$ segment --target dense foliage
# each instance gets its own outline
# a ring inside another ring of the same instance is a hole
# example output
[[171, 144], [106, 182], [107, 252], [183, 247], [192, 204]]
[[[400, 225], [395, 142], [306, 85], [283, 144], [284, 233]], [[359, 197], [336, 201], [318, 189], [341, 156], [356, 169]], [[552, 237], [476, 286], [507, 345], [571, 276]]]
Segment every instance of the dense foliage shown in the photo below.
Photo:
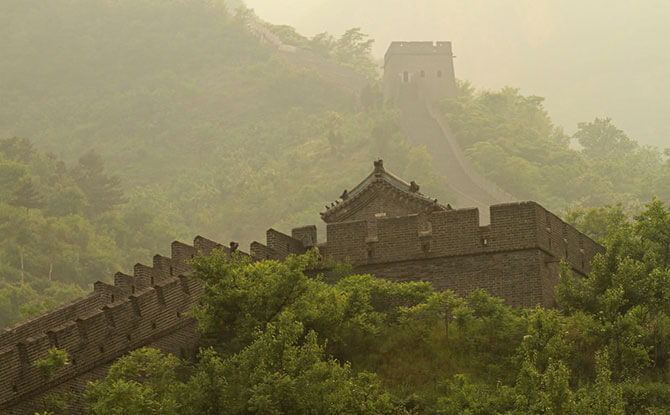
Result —
[[331, 284], [305, 275], [304, 271], [319, 264], [314, 252], [279, 263], [272, 261], [250, 263], [238, 256], [229, 264], [222, 253], [194, 260], [195, 276], [206, 284], [203, 304], [194, 310], [203, 331], [203, 347], [198, 363], [190, 364], [145, 348], [119, 360], [106, 379], [90, 386], [86, 396], [91, 414], [113, 414], [120, 406], [129, 414], [333, 414], [338, 413], [521, 414], [663, 414], [670, 405], [670, 291], [670, 209], [655, 199], [633, 221], [611, 215], [606, 254], [596, 258], [589, 278], [577, 278], [564, 266], [558, 290], [559, 310], [509, 308], [480, 290], [461, 300], [449, 292], [438, 293], [427, 283], [391, 283], [366, 275], [349, 275], [343, 267]]
[[265, 26], [286, 44], [295, 46], [305, 50], [311, 51], [320, 56], [331, 59], [337, 62], [373, 79], [379, 75], [379, 64], [372, 59], [371, 51], [374, 40], [362, 32], [360, 28], [349, 29], [338, 38], [326, 32], [317, 34], [310, 38], [305, 37], [298, 33], [293, 27], [285, 25], [273, 25], [266, 22]]
[[[56, 0], [52, 2], [11, 0], [0, 3], [0, 37], [0, 56], [9, 64], [0, 66], [0, 95], [7, 104], [0, 107], [1, 136], [29, 137], [39, 148], [49, 149], [68, 162], [94, 147], [121, 179], [129, 198], [171, 218], [173, 232], [190, 237], [205, 231], [210, 239], [252, 241], [271, 226], [283, 229], [319, 221], [318, 212], [337, 195], [369, 172], [371, 159], [384, 156], [393, 171], [435, 191], [435, 197], [446, 198], [446, 180], [436, 176], [427, 153], [420, 148], [410, 149], [398, 131], [397, 113], [384, 106], [378, 88], [368, 89], [363, 103], [315, 71], [304, 69], [277, 55], [248, 31], [245, 11], [232, 15], [221, 1], [103, 1]], [[322, 55], [356, 66], [370, 61], [370, 39], [354, 28], [338, 38], [329, 40]]]
[[84, 295], [89, 289], [89, 285], [98, 280], [107, 280], [119, 267], [141, 259], [147, 261], [159, 248], [164, 249], [173, 237], [170, 225], [164, 217], [124, 197], [118, 177], [107, 173], [101, 157], [95, 152], [84, 153], [75, 165], [68, 165], [52, 154], [39, 154], [27, 139], [0, 139], [0, 259], [0, 328], [47, 310], [57, 304]]
[[441, 102], [441, 106], [457, 138], [476, 168], [519, 198], [536, 200], [555, 210], [562, 210], [569, 206], [592, 207], [621, 203], [628, 209], [639, 209], [645, 200], [656, 194], [665, 200], [670, 200], [670, 161], [666, 155], [654, 148], [640, 146], [614, 125], [610, 118], [597, 118], [591, 122], [578, 123], [576, 134], [569, 138], [561, 128], [554, 126], [543, 106], [541, 97], [521, 95], [518, 89], [504, 88], [499, 91], [475, 91], [468, 83], [461, 83], [458, 98]]

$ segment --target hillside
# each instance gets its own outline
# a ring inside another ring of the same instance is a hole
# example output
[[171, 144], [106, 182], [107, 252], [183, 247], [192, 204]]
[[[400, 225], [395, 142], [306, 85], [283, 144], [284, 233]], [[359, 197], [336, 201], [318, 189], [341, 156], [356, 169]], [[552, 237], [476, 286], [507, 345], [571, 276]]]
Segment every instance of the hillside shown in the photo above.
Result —
[[[420, 183], [435, 196], [448, 200], [447, 181], [433, 171], [426, 149], [409, 147], [400, 136], [396, 111], [384, 104], [376, 88], [369, 89], [364, 106], [348, 91], [311, 70], [289, 63], [247, 31], [245, 16], [232, 15], [220, 1], [92, 1], [58, 0], [51, 2], [12, 0], [0, 3], [0, 39], [0, 81], [0, 138], [4, 139], [0, 155], [3, 182], [14, 183], [0, 189], [0, 283], [7, 310], [3, 324], [11, 323], [82, 292], [73, 286], [66, 297], [50, 291], [58, 283], [75, 283], [82, 287], [97, 280], [108, 280], [116, 270], [128, 270], [136, 261], [150, 262], [149, 255], [163, 250], [171, 238], [189, 239], [198, 234], [222, 241], [235, 240], [244, 244], [261, 237], [269, 226], [285, 231], [298, 224], [318, 223], [322, 208], [368, 171], [371, 158], [384, 157], [393, 170]], [[348, 51], [362, 64], [369, 55], [369, 42], [365, 37], [338, 42], [337, 59], [346, 59]], [[106, 187], [117, 180], [122, 202], [97, 210]], [[98, 182], [81, 179], [79, 172], [92, 159]], [[36, 201], [28, 216], [18, 199], [33, 193]], [[14, 285], [23, 279], [32, 291]], [[18, 233], [26, 236], [19, 243], [14, 239]], [[21, 311], [20, 304], [34, 304]]]
[[[65, 0], [48, 3], [13, 0], [2, 4], [2, 37], [11, 40], [0, 45], [2, 60], [13, 63], [0, 68], [0, 94], [9, 104], [0, 109], [1, 136], [29, 137], [40, 149], [52, 151], [69, 162], [90, 148], [96, 149], [106, 161], [110, 170], [121, 177], [124, 188], [145, 203], [169, 199], [171, 208], [183, 215], [187, 228], [193, 232], [209, 229], [213, 237], [247, 239], [255, 238], [266, 227], [303, 210], [308, 200], [313, 219], [320, 205], [342, 191], [343, 175], [361, 173], [375, 156], [394, 156], [378, 149], [370, 151], [367, 142], [376, 119], [388, 116], [361, 112], [352, 97], [312, 71], [298, 69], [276, 57], [245, 29], [245, 22], [227, 12], [221, 2], [96, 1], [87, 3]], [[324, 131], [334, 118], [344, 139], [338, 155], [332, 150]], [[243, 223], [255, 222], [257, 209], [265, 209], [263, 224], [248, 230]], [[311, 191], [303, 185], [319, 182], [320, 193], [300, 195]], [[278, 201], [272, 209], [259, 205], [262, 200]], [[301, 153], [303, 165], [295, 164], [295, 152]], [[405, 161], [395, 165], [396, 172], [405, 170]], [[352, 161], [366, 161], [354, 169]]]
[[592, 121], [578, 123], [578, 130], [571, 136], [565, 133], [562, 127], [555, 125], [544, 106], [543, 98], [531, 95], [525, 96], [517, 89], [507, 87], [498, 91], [477, 90], [467, 83], [461, 83], [459, 97], [443, 100], [439, 105], [458, 141], [472, 163], [481, 173], [521, 199], [537, 200], [557, 211], [621, 204], [629, 211], [639, 211], [644, 203], [655, 196], [670, 202], [670, 162], [668, 150], [664, 153], [653, 147], [643, 146], [616, 126], [615, 121], [609, 118], [596, 118]]
[[670, 36], [667, 22], [670, 18], [670, 4], [662, 0], [639, 2], [594, 0], [587, 3], [578, 0], [497, 2], [488, 0], [453, 1], [417, 0], [410, 3], [397, 0], [388, 0], [383, 3], [348, 0], [246, 0], [247, 4], [264, 19], [296, 27], [301, 33], [312, 35], [326, 31], [339, 33], [350, 27], [359, 27], [377, 40], [373, 52], [376, 57], [381, 57], [392, 40], [449, 40], [454, 43], [456, 74], [480, 87], [497, 89], [508, 85], [520, 88], [524, 94], [536, 94], [547, 98], [546, 105], [555, 120], [573, 134], [578, 122], [596, 117], [612, 117], [621, 128], [644, 144], [667, 147], [670, 129], [665, 116], [669, 109], [665, 97], [670, 94], [670, 81], [665, 74], [670, 63], [670, 51], [663, 41]]

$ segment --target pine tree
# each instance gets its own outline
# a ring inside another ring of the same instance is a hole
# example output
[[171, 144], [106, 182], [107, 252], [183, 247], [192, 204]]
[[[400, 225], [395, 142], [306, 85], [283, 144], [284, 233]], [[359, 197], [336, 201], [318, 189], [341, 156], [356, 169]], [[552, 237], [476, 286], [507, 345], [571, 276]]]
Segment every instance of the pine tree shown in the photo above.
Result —
[[74, 170], [74, 176], [78, 185], [85, 194], [88, 204], [88, 213], [92, 215], [96, 215], [112, 209], [118, 205], [124, 204], [126, 200], [123, 196], [123, 192], [121, 188], [120, 180], [117, 176], [109, 175], [105, 172], [104, 162], [99, 154], [92, 150], [80, 157], [78, 166]]
[[10, 138], [0, 139], [0, 153], [3, 153], [8, 159], [25, 163], [31, 162], [36, 153], [36, 152], [30, 140], [23, 138], [12, 137], [14, 138]]
[[12, 199], [9, 203], [15, 206], [25, 207], [28, 214], [29, 210], [35, 208], [40, 208], [44, 206], [44, 202], [42, 196], [36, 188], [32, 180], [28, 177], [24, 177], [19, 184], [17, 189], [15, 191]]

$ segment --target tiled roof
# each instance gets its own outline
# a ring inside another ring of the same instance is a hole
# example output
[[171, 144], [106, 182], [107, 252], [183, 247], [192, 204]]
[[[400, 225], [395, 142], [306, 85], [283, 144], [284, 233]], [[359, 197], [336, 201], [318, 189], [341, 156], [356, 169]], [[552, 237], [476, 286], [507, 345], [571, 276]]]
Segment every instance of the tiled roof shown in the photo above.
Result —
[[390, 185], [393, 189], [403, 193], [404, 195], [425, 203], [436, 206], [438, 210], [445, 210], [449, 208], [438, 203], [436, 199], [432, 199], [419, 192], [419, 186], [413, 181], [409, 183], [389, 171], [385, 170], [383, 166], [383, 160], [374, 161], [374, 170], [360, 183], [351, 190], [345, 190], [341, 196], [334, 202], [330, 206], [326, 206], [326, 211], [320, 213], [322, 218], [326, 220], [344, 209], [351, 204], [367, 189], [374, 184], [382, 181]]

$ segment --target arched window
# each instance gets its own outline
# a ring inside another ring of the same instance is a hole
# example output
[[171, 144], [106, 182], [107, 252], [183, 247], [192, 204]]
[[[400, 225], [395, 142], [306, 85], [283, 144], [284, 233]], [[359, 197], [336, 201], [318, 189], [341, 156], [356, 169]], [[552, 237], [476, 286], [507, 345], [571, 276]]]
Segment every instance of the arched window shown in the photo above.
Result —
[[439, 70], [437, 72], [437, 77], [440, 78], [442, 77], [442, 72], [443, 71]]
[[421, 70], [420, 74], [421, 78], [425, 78], [425, 71], [423, 70]]
[[403, 82], [405, 83], [409, 82], [409, 73], [406, 71], [404, 71], [403, 74]]

